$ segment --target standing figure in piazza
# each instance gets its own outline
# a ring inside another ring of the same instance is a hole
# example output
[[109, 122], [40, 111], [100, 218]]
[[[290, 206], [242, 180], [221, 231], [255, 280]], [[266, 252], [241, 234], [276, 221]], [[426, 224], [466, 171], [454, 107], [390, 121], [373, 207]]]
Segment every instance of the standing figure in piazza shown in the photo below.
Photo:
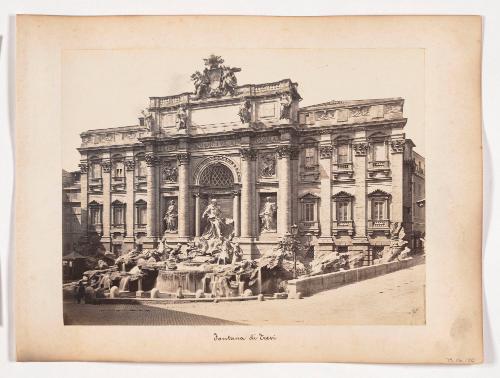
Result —
[[271, 197], [267, 197], [262, 209], [259, 215], [261, 219], [262, 231], [272, 231], [276, 230], [276, 225], [274, 220], [277, 207], [272, 201]]
[[177, 229], [177, 222], [178, 216], [177, 211], [176, 204], [174, 200], [170, 200], [165, 214], [164, 219], [166, 226], [166, 231], [176, 231]]
[[214, 238], [216, 239], [220, 239], [222, 235], [223, 219], [222, 211], [217, 203], [217, 199], [212, 199], [202, 215], [202, 218], [207, 218], [207, 224], [204, 231], [202, 237], [207, 240]]

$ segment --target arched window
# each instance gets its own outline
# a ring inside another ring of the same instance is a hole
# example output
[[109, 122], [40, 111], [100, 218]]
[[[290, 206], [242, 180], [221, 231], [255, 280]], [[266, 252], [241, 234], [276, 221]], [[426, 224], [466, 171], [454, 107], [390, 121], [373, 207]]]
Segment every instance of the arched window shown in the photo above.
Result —
[[231, 171], [228, 167], [221, 163], [217, 163], [206, 168], [202, 173], [200, 177], [200, 185], [211, 187], [222, 188], [231, 187], [234, 183], [234, 179], [233, 175]]

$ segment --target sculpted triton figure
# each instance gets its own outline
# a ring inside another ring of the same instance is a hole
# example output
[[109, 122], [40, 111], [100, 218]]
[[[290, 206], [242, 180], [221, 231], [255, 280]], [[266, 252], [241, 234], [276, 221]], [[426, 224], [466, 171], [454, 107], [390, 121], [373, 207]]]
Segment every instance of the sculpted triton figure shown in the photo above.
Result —
[[164, 219], [166, 226], [166, 231], [176, 231], [177, 229], [177, 219], [178, 217], [176, 205], [174, 200], [170, 200], [165, 214]]
[[274, 216], [277, 208], [275, 204], [272, 202], [271, 197], [267, 197], [262, 209], [261, 213], [259, 215], [261, 219], [262, 229], [264, 231], [272, 231], [276, 229], [274, 220]]

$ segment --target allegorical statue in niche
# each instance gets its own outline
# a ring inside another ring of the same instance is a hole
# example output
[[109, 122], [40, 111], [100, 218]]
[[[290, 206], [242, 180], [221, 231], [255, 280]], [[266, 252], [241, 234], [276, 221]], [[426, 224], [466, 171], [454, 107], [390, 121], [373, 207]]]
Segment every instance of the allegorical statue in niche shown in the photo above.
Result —
[[266, 202], [265, 202], [259, 215], [261, 222], [262, 231], [275, 231], [276, 229], [275, 216], [277, 208], [276, 204], [273, 202], [271, 197], [266, 197]]
[[275, 176], [276, 172], [276, 162], [274, 153], [269, 153], [262, 155], [262, 163], [261, 176], [264, 177], [271, 177]]
[[145, 109], [140, 112], [142, 113], [144, 120], [144, 124], [149, 132], [150, 131], [151, 131], [154, 125], [154, 119], [153, 114], [147, 109]]
[[184, 105], [181, 105], [178, 110], [176, 116], [176, 121], [177, 129], [179, 130], [186, 129], [187, 127], [187, 122], [188, 116], [186, 108]]
[[285, 94], [281, 96], [280, 101], [280, 119], [290, 119], [291, 115], [291, 111], [292, 99], [290, 95], [289, 94]]
[[207, 224], [204, 231], [202, 237], [208, 240], [214, 238], [221, 239], [222, 233], [221, 233], [223, 225], [223, 215], [221, 210], [218, 204], [216, 199], [212, 199], [202, 215], [202, 218], [207, 218]]
[[167, 209], [165, 214], [164, 219], [166, 226], [166, 231], [173, 232], [177, 230], [177, 222], [178, 218], [177, 207], [175, 201], [176, 200], [170, 200], [168, 203]]
[[239, 117], [240, 117], [241, 123], [246, 124], [244, 123], [249, 123], [251, 119], [251, 103], [249, 100], [245, 100], [240, 106], [238, 113]]

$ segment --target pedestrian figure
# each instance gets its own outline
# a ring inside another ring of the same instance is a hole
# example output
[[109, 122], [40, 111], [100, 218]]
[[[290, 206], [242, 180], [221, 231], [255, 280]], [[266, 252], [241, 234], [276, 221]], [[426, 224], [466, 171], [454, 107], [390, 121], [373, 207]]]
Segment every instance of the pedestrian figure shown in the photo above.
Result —
[[82, 281], [80, 281], [76, 289], [76, 299], [78, 304], [80, 304], [82, 300], [85, 296], [85, 287]]

